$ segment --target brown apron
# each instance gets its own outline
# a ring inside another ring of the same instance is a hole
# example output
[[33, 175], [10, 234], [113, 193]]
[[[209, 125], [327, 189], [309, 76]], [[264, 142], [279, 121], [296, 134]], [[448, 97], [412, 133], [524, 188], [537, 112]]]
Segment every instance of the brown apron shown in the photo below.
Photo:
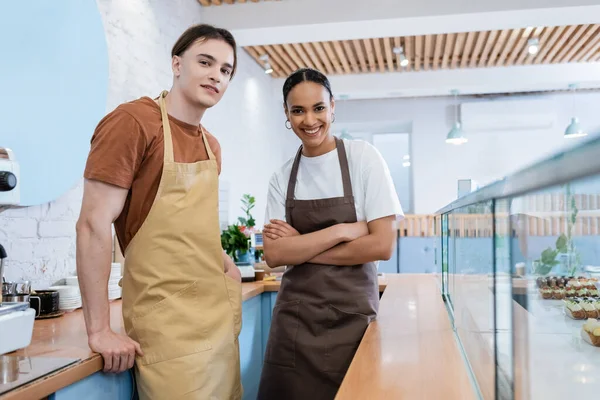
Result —
[[237, 400], [242, 398], [238, 337], [241, 327], [241, 284], [224, 274], [218, 215], [218, 176], [217, 163], [202, 131], [202, 136], [210, 160], [193, 163], [178, 163], [174, 161], [172, 137], [164, 98], [167, 92], [162, 92], [159, 98], [164, 138], [164, 165], [158, 192], [147, 218], [126, 249], [123, 281], [123, 317], [127, 334], [141, 345], [145, 356], [136, 358], [136, 380], [140, 399], [160, 400], [164, 399]]
[[[273, 313], [258, 396], [258, 400], [328, 400], [334, 398], [369, 323], [376, 318], [379, 302], [377, 271], [375, 263], [351, 266], [322, 265], [306, 263], [289, 267], [283, 275], [280, 289]], [[292, 169], [288, 187], [286, 203], [286, 221], [302, 235], [342, 223], [352, 223], [357, 221], [346, 152], [342, 141], [336, 137], [336, 146], [342, 174], [344, 197], [309, 200], [295, 200], [294, 195], [302, 147], [298, 151]]]

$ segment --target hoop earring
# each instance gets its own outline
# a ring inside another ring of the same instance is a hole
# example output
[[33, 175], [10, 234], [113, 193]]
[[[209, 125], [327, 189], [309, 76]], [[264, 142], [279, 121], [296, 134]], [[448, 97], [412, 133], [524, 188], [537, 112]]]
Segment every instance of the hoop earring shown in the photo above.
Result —
[[[286, 119], [285, 126], [288, 130], [292, 128], [291, 123], [288, 119], [287, 121]], [[289, 126], [288, 128], [288, 124], [289, 122]]]
[[336, 122], [335, 121], [335, 113], [332, 113], [332, 123]]

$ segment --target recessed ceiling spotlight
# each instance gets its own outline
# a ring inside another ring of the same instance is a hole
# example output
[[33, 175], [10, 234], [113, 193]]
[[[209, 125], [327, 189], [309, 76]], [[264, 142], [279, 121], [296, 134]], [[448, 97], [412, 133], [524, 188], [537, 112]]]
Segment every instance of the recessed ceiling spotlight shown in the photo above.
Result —
[[528, 40], [528, 53], [532, 55], [536, 55], [539, 51], [539, 39], [535, 38], [534, 38]]
[[404, 67], [408, 66], [410, 62], [409, 61], [404, 54], [403, 49], [402, 47], [395, 47], [393, 50], [394, 54], [398, 55], [400, 59], [400, 66]]

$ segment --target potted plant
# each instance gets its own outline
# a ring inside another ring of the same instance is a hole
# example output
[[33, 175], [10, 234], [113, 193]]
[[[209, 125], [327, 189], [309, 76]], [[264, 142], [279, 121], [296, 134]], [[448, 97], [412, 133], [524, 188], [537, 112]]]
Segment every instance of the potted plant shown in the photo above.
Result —
[[228, 229], [222, 232], [221, 237], [221, 243], [224, 251], [232, 258], [234, 262], [250, 262], [249, 245], [249, 239], [240, 229], [239, 225], [229, 225]]
[[238, 217], [238, 221], [240, 226], [240, 230], [244, 233], [249, 237], [253, 231], [255, 226], [255, 220], [251, 214], [251, 210], [255, 207], [255, 198], [249, 194], [244, 194], [241, 200], [242, 204], [242, 210], [246, 217]]

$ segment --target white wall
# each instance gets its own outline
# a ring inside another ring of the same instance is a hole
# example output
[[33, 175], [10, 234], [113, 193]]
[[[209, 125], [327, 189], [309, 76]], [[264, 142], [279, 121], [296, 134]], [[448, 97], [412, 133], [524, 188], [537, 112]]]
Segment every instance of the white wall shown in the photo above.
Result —
[[[242, 194], [248, 192], [258, 197], [254, 215], [258, 222], [262, 223], [265, 205], [267, 183], [271, 173], [293, 150], [283, 123], [280, 102], [273, 99], [274, 84], [244, 52], [239, 51], [239, 71], [220, 104], [207, 112], [204, 122], [209, 130], [220, 140], [223, 150], [223, 177], [230, 185], [230, 220], [234, 221], [241, 213], [239, 200]], [[172, 79], [170, 67], [170, 50], [179, 35], [190, 25], [200, 22], [201, 6], [194, 0], [130, 0], [124, 1], [96, 0], [104, 22], [109, 54], [109, 80], [107, 113], [119, 104], [146, 95], [158, 95], [162, 89], [170, 88]], [[0, 241], [6, 248], [9, 256], [5, 274], [7, 280], [31, 279], [39, 289], [75, 272], [75, 224], [79, 214], [82, 195], [82, 181], [76, 187], [54, 202], [36, 207], [9, 209], [0, 214]], [[289, 150], [281, 149], [287, 145]]]
[[[457, 179], [471, 178], [482, 183], [487, 183], [511, 173], [551, 154], [569, 144], [574, 145], [577, 141], [565, 141], [563, 134], [570, 118], [573, 104], [573, 96], [554, 94], [534, 97], [550, 99], [555, 106], [556, 124], [550, 129], [525, 131], [493, 132], [474, 132], [469, 134], [469, 142], [461, 146], [448, 145], [444, 141], [454, 119], [454, 100], [450, 98], [434, 98], [340, 101], [336, 104], [336, 130], [347, 129], [351, 135], [353, 131], [362, 132], [411, 132], [411, 166], [413, 174], [413, 209], [416, 214], [432, 213], [457, 198]], [[600, 102], [600, 93], [582, 93], [576, 95], [577, 113], [583, 126], [591, 133], [600, 133], [600, 117], [597, 106]], [[493, 101], [493, 99], [480, 99], [468, 98], [459, 101]]]

